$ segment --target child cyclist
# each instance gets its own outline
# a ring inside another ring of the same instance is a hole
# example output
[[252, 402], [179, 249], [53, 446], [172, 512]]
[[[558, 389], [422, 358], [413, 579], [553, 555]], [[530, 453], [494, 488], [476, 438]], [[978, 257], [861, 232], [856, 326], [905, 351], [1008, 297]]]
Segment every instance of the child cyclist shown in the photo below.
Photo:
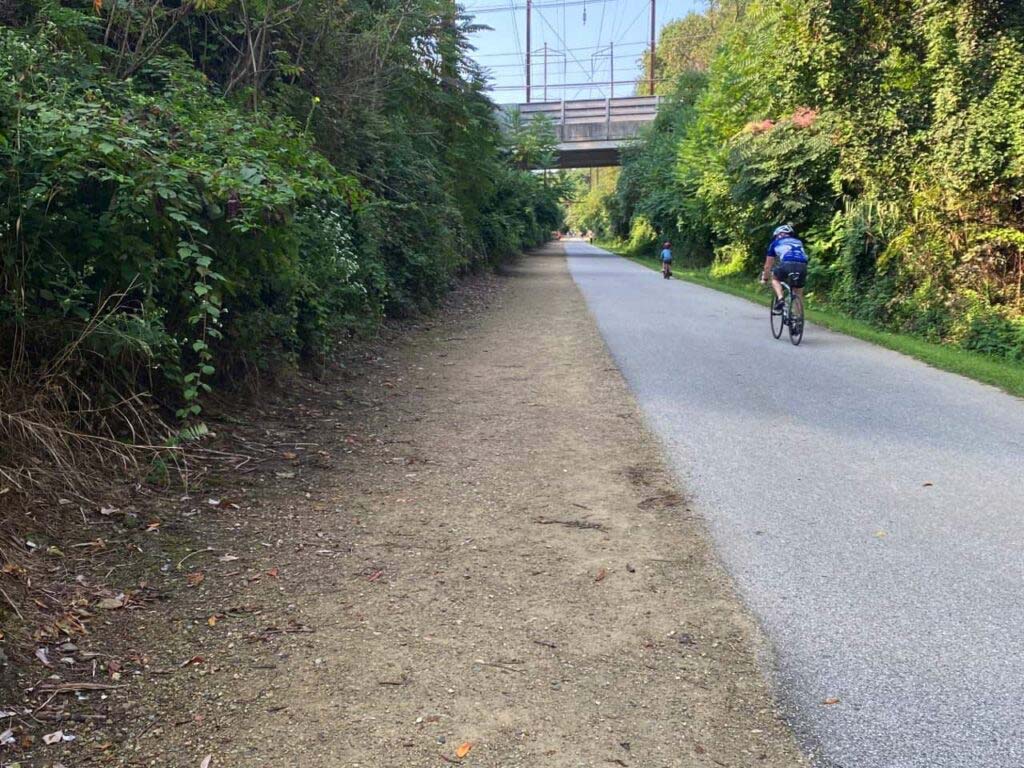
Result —
[[671, 267], [673, 258], [671, 248], [671, 242], [666, 241], [663, 245], [663, 248], [660, 255], [662, 266], [663, 278], [668, 279], [672, 276]]

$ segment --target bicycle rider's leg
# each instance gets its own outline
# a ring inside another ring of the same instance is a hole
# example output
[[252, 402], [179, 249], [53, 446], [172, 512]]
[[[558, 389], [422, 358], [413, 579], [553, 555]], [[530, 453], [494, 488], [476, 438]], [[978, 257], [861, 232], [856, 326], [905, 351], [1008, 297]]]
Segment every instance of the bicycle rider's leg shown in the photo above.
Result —
[[794, 289], [795, 294], [803, 301], [804, 297], [804, 292], [806, 280], [806, 266], [804, 266], [801, 271], [802, 275], [801, 284], [800, 286]]
[[785, 279], [786, 275], [782, 264], [773, 264], [770, 274], [771, 276], [771, 284], [778, 302], [784, 301], [784, 294], [781, 279]]

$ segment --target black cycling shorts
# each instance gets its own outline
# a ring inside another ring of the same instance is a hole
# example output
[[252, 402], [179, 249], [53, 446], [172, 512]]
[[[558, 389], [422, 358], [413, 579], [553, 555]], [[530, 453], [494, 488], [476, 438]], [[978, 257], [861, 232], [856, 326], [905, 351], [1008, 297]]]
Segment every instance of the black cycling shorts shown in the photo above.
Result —
[[781, 282], [787, 282], [791, 288], [800, 288], [804, 287], [806, 280], [807, 268], [807, 264], [803, 262], [788, 261], [790, 262], [782, 262], [773, 267], [772, 274], [775, 278]]

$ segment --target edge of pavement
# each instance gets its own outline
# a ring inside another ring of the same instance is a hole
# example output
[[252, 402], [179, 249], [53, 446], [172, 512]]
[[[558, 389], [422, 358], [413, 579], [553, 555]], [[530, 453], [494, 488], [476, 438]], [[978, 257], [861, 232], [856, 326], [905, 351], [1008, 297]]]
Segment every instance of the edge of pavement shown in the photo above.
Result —
[[[108, 720], [76, 726], [77, 741], [45, 748], [47, 760], [77, 765], [267, 766], [404, 768], [462, 762], [472, 768], [623, 766], [649, 768], [795, 768], [809, 763], [766, 668], [773, 651], [718, 555], [703, 516], [696, 510], [613, 358], [559, 247], [551, 245], [460, 289], [461, 297], [394, 343], [366, 352], [353, 367], [316, 381], [302, 379], [279, 396], [232, 413], [230, 433], [267, 448], [248, 473], [226, 472], [194, 501], [170, 498], [157, 507], [166, 564], [153, 583], [167, 599], [139, 601], [116, 655], [132, 688], [109, 698]], [[171, 544], [197, 554], [186, 569]]]
[[[701, 534], [706, 540], [715, 568], [721, 571], [728, 583], [731, 596], [741, 605], [747, 619], [752, 623], [754, 630], [750, 640], [760, 674], [768, 685], [773, 702], [780, 716], [799, 745], [802, 757], [808, 766], [815, 768], [835, 768], [835, 764], [825, 755], [819, 738], [803, 724], [797, 704], [790, 695], [777, 664], [775, 644], [768, 635], [760, 618], [747, 604], [720, 554], [706, 517], [706, 505], [686, 495], [688, 511], [692, 511]], [[630, 399], [641, 418], [643, 430], [655, 444], [672, 484], [681, 489], [685, 488], [685, 479], [673, 470], [669, 455], [671, 448], [651, 422], [650, 417], [637, 401], [602, 332], [588, 301], [569, 270], [574, 286], [600, 339], [606, 354], [615, 367], [616, 374], [629, 393]], [[657, 272], [661, 271], [655, 264], [594, 243], [592, 246]], [[740, 292], [720, 291], [756, 303]], [[696, 281], [686, 280], [702, 287], [715, 288]], [[564, 252], [564, 243], [559, 243], [566, 260], [569, 255]]]

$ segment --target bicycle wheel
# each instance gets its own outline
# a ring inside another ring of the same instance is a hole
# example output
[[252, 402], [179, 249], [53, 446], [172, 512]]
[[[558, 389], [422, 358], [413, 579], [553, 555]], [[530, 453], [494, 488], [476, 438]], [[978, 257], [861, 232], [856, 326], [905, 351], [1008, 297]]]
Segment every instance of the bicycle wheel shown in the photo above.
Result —
[[776, 299], [774, 292], [772, 291], [770, 301], [770, 320], [772, 333], [775, 339], [779, 339], [783, 333], [784, 323], [783, 309], [775, 309]]
[[804, 329], [804, 312], [802, 300], [800, 296], [793, 294], [790, 312], [789, 334], [791, 343], [796, 347], [801, 343]]

